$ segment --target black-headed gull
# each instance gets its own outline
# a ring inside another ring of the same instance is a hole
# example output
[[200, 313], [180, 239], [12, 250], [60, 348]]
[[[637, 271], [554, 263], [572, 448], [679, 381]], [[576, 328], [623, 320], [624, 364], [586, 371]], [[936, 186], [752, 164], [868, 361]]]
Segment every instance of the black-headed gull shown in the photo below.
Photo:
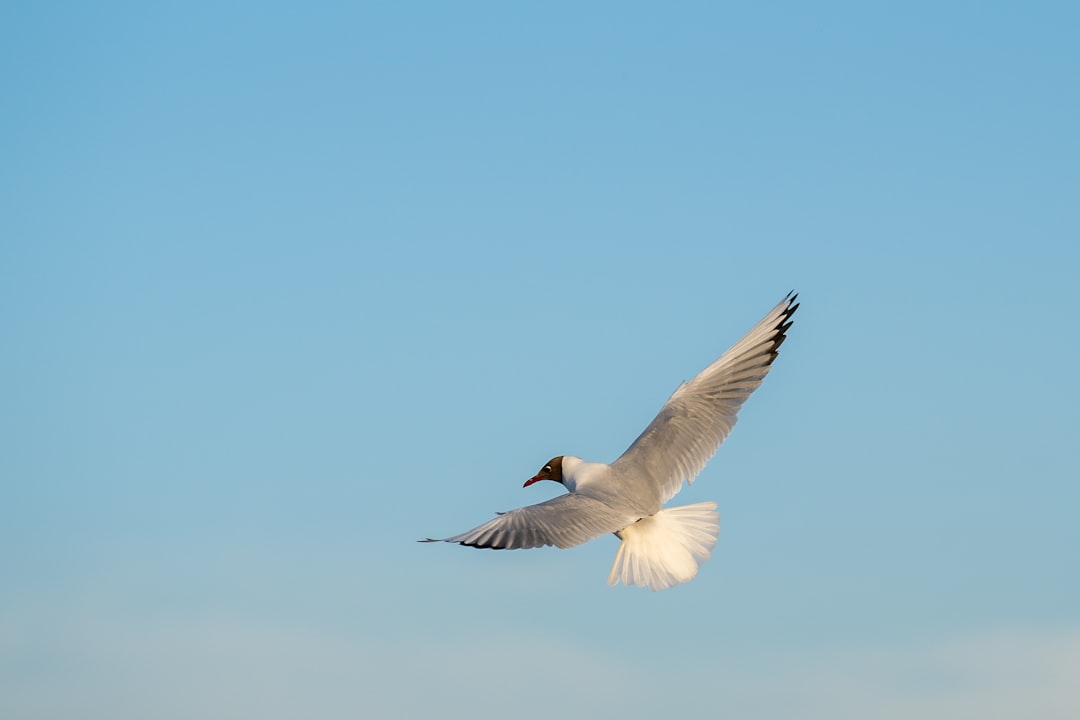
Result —
[[550, 500], [504, 513], [471, 530], [440, 541], [480, 548], [519, 549], [553, 545], [563, 549], [576, 546], [609, 532], [622, 540], [607, 580], [611, 586], [620, 581], [659, 590], [693, 579], [715, 545], [720, 527], [715, 501], [662, 509], [662, 505], [680, 490], [684, 480], [691, 484], [734, 427], [739, 409], [768, 373], [798, 307], [796, 294], [790, 293], [732, 347], [690, 381], [679, 386], [647, 428], [617, 460], [610, 464], [590, 462], [569, 455], [552, 458], [524, 486], [546, 479], [562, 483], [569, 492]]

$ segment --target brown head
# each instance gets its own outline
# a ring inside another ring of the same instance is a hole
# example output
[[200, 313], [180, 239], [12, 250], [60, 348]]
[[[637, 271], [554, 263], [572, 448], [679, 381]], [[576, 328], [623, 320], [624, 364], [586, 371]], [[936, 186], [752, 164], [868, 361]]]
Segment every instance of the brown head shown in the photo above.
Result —
[[547, 462], [536, 475], [525, 482], [523, 487], [527, 487], [530, 485], [542, 480], [551, 480], [562, 483], [563, 479], [562, 466], [563, 456], [558, 456]]

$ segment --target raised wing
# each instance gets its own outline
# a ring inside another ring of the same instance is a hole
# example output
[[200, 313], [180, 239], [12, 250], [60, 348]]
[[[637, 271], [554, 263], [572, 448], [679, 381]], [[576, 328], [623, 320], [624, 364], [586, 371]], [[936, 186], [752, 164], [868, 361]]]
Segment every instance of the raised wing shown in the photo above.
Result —
[[521, 549], [552, 545], [562, 548], [569, 548], [605, 534], [620, 530], [640, 518], [616, 510], [599, 500], [575, 493], [566, 493], [548, 501], [499, 514], [496, 518], [469, 531], [441, 540], [427, 538], [426, 542], [450, 542], [480, 548], [503, 549]]
[[759, 387], [774, 361], [792, 323], [791, 318], [798, 306], [796, 294], [790, 293], [741, 339], [688, 383], [681, 385], [669, 399], [652, 422], [613, 465], [637, 493], [658, 492], [661, 505], [679, 491], [683, 481], [692, 482], [729, 434], [737, 419], [737, 413], [750, 394]]

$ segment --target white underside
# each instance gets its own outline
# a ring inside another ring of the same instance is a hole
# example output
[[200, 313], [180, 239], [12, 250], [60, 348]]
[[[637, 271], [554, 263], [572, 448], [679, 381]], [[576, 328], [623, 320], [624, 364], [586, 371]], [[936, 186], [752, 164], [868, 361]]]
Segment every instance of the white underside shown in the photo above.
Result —
[[708, 559], [716, 542], [719, 531], [719, 518], [714, 501], [663, 509], [654, 515], [642, 519], [616, 533], [622, 540], [607, 581], [610, 586], [620, 581], [625, 585], [637, 585], [657, 591], [688, 581], [696, 576], [699, 566]]

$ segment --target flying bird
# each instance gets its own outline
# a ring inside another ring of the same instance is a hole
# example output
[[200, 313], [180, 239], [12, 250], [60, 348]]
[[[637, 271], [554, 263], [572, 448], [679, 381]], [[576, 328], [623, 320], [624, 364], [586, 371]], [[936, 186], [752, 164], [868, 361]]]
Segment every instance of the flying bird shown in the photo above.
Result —
[[681, 488], [684, 480], [691, 484], [732, 430], [742, 405], [763, 380], [777, 356], [798, 305], [796, 293], [790, 293], [747, 334], [690, 381], [679, 386], [646, 429], [617, 460], [610, 464], [586, 461], [571, 455], [552, 457], [523, 487], [545, 480], [560, 482], [569, 492], [552, 499], [504, 513], [472, 530], [444, 539], [427, 539], [421, 542], [449, 542], [477, 548], [520, 549], [552, 545], [561, 548], [573, 547], [610, 532], [622, 540], [607, 580], [608, 584], [638, 585], [658, 591], [695, 578], [700, 565], [709, 558], [720, 530], [716, 502], [662, 508]]

